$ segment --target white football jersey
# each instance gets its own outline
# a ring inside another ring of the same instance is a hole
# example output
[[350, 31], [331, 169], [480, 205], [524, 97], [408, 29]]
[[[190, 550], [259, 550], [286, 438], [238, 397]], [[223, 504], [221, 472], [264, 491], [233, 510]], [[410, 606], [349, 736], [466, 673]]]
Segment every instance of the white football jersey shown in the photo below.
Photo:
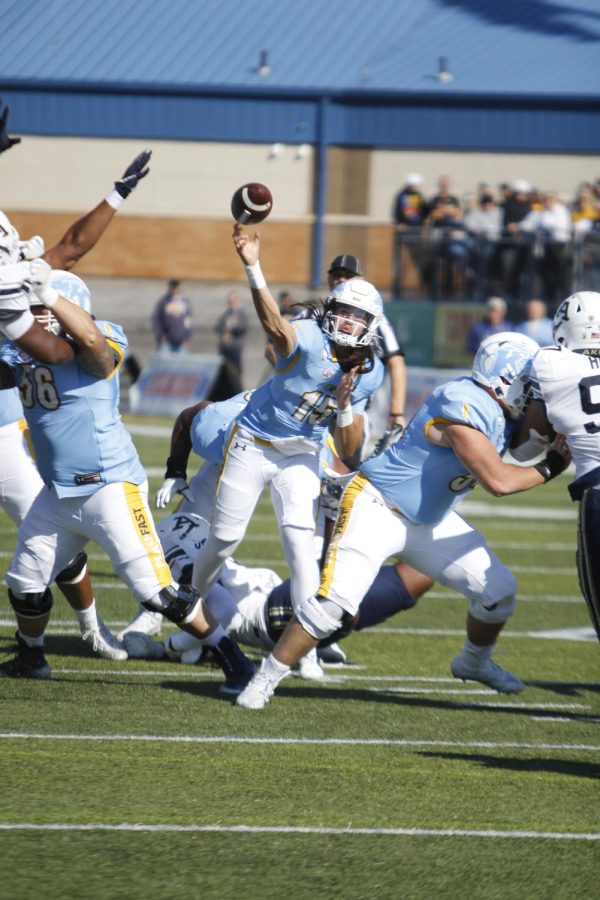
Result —
[[571, 351], [565, 348], [547, 347], [541, 349], [534, 358], [531, 370], [534, 397], [538, 387], [540, 397], [545, 401], [548, 418], [556, 432], [566, 436], [578, 478], [600, 465], [600, 358]]

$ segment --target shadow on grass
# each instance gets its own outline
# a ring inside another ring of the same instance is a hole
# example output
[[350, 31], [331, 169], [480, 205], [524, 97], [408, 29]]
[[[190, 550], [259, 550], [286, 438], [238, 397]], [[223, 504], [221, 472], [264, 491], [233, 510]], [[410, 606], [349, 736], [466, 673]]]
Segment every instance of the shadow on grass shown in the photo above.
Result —
[[[277, 692], [272, 702], [276, 702], [287, 698], [342, 702], [361, 702], [395, 704], [403, 708], [450, 711], [454, 710], [478, 713], [488, 713], [516, 715], [529, 718], [534, 715], [538, 718], [556, 718], [557, 709], [547, 709], [541, 710], [535, 706], [510, 706], [510, 698], [500, 694], [490, 695], [490, 702], [480, 701], [475, 703], [452, 700], [435, 700], [427, 698], [386, 693], [385, 689], [381, 691], [358, 689], [344, 689], [313, 683], [314, 687], [306, 687], [289, 683]], [[206, 683], [182, 680], [174, 682], [163, 682], [160, 686], [193, 694], [210, 694], [214, 693]], [[560, 709], [561, 719], [586, 723], [590, 721], [590, 713], [574, 713]], [[218, 692], [218, 686], [213, 684], [214, 689]]]
[[427, 751], [420, 751], [418, 755], [424, 757], [471, 762], [477, 763], [482, 766], [500, 770], [521, 771], [533, 774], [538, 773], [551, 773], [570, 776], [591, 778], [597, 780], [600, 776], [600, 765], [593, 764], [583, 761], [563, 759], [552, 759], [536, 757], [528, 759], [480, 754]]

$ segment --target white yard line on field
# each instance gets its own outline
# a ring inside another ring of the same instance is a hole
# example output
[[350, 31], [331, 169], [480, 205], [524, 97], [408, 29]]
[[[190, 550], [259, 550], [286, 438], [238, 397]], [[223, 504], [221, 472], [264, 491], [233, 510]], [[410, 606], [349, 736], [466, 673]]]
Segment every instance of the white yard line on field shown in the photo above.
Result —
[[296, 826], [196, 824], [187, 825], [127, 823], [112, 824], [96, 823], [48, 823], [42, 824], [36, 823], [0, 822], [0, 831], [39, 831], [78, 832], [83, 831], [181, 833], [207, 833], [315, 835], [342, 835], [428, 837], [448, 837], [529, 839], [563, 841], [600, 841], [600, 833], [552, 832], [541, 832], [521, 830], [507, 831], [491, 830], [432, 828], [385, 828], [318, 826]]
[[211, 735], [93, 734], [86, 734], [15, 732], [0, 732], [0, 740], [82, 741], [164, 743], [213, 744], [270, 745], [296, 746], [301, 745], [321, 746], [414, 747], [466, 749], [551, 751], [566, 752], [578, 751], [596, 753], [600, 751], [600, 745], [586, 744], [506, 741], [501, 742], [485, 741], [455, 741], [449, 740], [374, 738], [312, 738]]

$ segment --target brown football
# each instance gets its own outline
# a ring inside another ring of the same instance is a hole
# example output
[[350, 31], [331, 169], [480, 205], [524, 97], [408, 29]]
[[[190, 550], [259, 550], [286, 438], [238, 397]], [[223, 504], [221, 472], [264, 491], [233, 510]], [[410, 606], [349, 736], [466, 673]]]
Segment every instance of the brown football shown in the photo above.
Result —
[[243, 185], [234, 192], [231, 203], [231, 211], [234, 218], [239, 224], [256, 224], [262, 222], [270, 214], [272, 207], [272, 196], [269, 188], [260, 183], [249, 183]]

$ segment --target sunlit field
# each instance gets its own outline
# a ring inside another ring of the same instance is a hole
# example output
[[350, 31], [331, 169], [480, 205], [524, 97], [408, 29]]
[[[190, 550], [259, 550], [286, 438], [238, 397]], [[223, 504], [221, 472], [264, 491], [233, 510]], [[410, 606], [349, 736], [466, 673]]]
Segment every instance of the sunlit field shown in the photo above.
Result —
[[[289, 676], [265, 711], [245, 711], [219, 696], [220, 671], [206, 667], [147, 661], [111, 662], [95, 658], [81, 640], [74, 617], [58, 591], [45, 649], [54, 676], [47, 682], [1, 680], [1, 756], [0, 868], [3, 897], [12, 898], [286, 898], [592, 898], [598, 890], [599, 658], [575, 572], [576, 513], [563, 477], [530, 493], [497, 501], [477, 489], [463, 509], [517, 576], [520, 587], [518, 606], [500, 641], [496, 660], [527, 680], [523, 693], [505, 697], [477, 684], [453, 680], [448, 663], [462, 645], [467, 604], [461, 596], [437, 586], [412, 610], [344, 641], [348, 666], [328, 669], [321, 684]], [[100, 614], [115, 631], [131, 618], [137, 607], [97, 546], [87, 546]], [[240, 561], [286, 572], [269, 501], [265, 497], [237, 554]], [[143, 463], [149, 468], [152, 494], [160, 484], [169, 438], [135, 433], [136, 420], [129, 418]], [[14, 620], [3, 589], [0, 610], [0, 650], [4, 661], [14, 648]], [[14, 525], [0, 513], [0, 556], [6, 570], [15, 546]]]

